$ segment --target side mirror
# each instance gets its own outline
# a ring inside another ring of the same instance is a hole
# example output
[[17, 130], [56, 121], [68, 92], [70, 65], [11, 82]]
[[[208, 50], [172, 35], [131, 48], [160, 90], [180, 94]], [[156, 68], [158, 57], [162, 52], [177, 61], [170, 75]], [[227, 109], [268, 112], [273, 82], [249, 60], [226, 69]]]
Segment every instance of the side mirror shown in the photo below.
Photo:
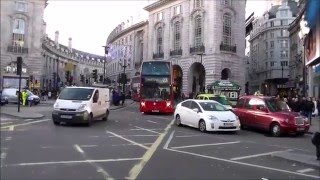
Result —
[[195, 109], [191, 109], [195, 112], [198, 113], [199, 111], [199, 109], [197, 108], [193, 108]]

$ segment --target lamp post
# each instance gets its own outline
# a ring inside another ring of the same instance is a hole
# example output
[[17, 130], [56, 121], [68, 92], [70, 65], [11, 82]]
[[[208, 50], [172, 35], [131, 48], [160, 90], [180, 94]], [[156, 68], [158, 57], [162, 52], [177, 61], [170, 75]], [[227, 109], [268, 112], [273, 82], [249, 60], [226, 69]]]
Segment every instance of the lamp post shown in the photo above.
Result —
[[[202, 76], [203, 74], [202, 78], [203, 78], [201, 82], [201, 85], [199, 81], [200, 88], [200, 92], [203, 91], [205, 91], [205, 89], [203, 86], [202, 88], [205, 74], [203, 73], [204, 74], [201, 73]], [[198, 52], [200, 53], [196, 54], [200, 56], [200, 62], [203, 67], [202, 60], [202, 56], [205, 55], [204, 52]], [[200, 78], [199, 76], [199, 80], [200, 82]]]
[[104, 63], [103, 72], [103, 84], [105, 84], [106, 78], [105, 76], [106, 72], [106, 62], [108, 54], [109, 48], [111, 47], [107, 46], [101, 46], [104, 47], [105, 53], [105, 57], [104, 61], [103, 65]]

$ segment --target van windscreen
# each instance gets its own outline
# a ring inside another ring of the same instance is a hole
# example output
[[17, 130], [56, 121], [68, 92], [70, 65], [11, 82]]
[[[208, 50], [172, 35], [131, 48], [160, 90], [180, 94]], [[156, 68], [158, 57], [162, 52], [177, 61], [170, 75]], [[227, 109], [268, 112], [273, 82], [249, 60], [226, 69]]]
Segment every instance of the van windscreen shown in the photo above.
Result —
[[76, 88], [66, 88], [62, 90], [59, 96], [59, 99], [66, 100], [89, 100], [91, 97], [94, 90], [94, 89]]

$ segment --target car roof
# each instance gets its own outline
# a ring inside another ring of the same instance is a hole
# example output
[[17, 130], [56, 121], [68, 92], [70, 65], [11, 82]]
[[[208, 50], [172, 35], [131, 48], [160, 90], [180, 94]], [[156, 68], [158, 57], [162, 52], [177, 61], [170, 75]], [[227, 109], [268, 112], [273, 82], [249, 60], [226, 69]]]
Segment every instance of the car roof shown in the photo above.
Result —
[[191, 100], [199, 103], [202, 102], [215, 102], [219, 103], [217, 101], [213, 100], [205, 100], [193, 99], [189, 99], [184, 101], [190, 101]]
[[96, 87], [84, 87], [80, 86], [82, 87], [76, 86], [68, 86], [64, 88], [71, 88], [69, 89], [73, 88], [77, 88], [80, 89], [78, 88], [85, 89], [99, 89]]
[[225, 95], [215, 94], [200, 94], [197, 96], [202, 96], [215, 97], [225, 97]]

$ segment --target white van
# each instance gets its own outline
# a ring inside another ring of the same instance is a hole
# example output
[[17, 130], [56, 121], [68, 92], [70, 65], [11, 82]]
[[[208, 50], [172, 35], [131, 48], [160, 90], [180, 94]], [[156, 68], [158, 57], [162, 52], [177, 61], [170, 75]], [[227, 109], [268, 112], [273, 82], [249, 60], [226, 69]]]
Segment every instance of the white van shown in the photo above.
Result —
[[65, 87], [61, 92], [53, 107], [54, 109], [52, 113], [52, 118], [55, 125], [61, 124], [59, 122], [72, 123], [83, 123], [90, 126], [93, 120], [100, 118], [104, 121], [106, 121], [108, 117], [110, 110], [110, 93], [108, 88], [84, 87]]

